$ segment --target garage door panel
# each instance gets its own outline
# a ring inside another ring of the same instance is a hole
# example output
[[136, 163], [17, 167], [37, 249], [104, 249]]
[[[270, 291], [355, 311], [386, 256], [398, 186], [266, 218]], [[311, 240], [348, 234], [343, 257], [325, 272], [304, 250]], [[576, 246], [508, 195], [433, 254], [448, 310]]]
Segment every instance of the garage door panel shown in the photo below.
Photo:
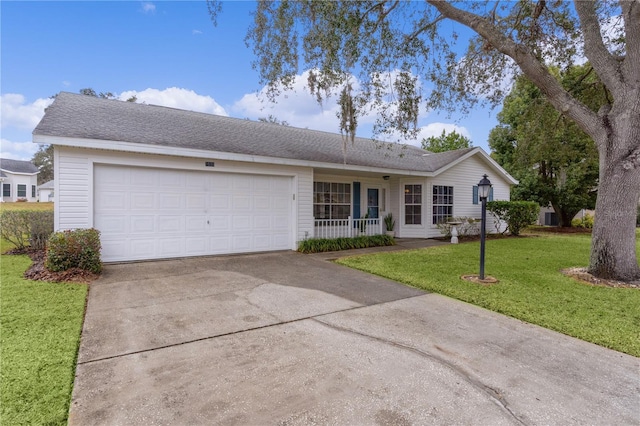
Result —
[[231, 236], [218, 236], [209, 238], [211, 253], [216, 254], [229, 253], [231, 250]]
[[206, 209], [207, 199], [206, 194], [201, 193], [199, 194], [186, 194], [186, 209], [189, 210], [195, 209], [204, 210]]
[[154, 223], [156, 218], [152, 215], [133, 215], [129, 217], [130, 225], [129, 232], [134, 233], [141, 233], [145, 234], [152, 233], [155, 231]]
[[154, 194], [136, 191], [131, 193], [130, 198], [130, 205], [133, 210], [149, 210], [155, 208], [155, 198]]
[[155, 187], [157, 184], [157, 180], [156, 171], [151, 169], [137, 169], [133, 168], [131, 169], [127, 169], [123, 176], [128, 176], [129, 184], [134, 184], [138, 187]]
[[207, 229], [207, 216], [203, 214], [204, 215], [191, 215], [185, 217], [185, 232], [192, 233], [201, 233]]
[[104, 210], [108, 210], [121, 211], [127, 208], [127, 194], [120, 191], [103, 191], [100, 195], [100, 197], [96, 199], [96, 203], [95, 205], [96, 209]]
[[175, 216], [159, 216], [157, 219], [157, 231], [160, 233], [173, 233], [184, 232], [184, 216], [173, 215]]
[[240, 236], [242, 235], [232, 236], [232, 250], [239, 252], [243, 252], [250, 251], [252, 237], [248, 235]]
[[156, 258], [155, 254], [156, 240], [151, 238], [139, 238], [133, 237], [129, 240], [130, 250], [133, 259], [143, 259]]
[[252, 216], [246, 215], [234, 215], [232, 219], [232, 224], [231, 231], [245, 231], [251, 229]]
[[179, 194], [172, 194], [164, 193], [159, 195], [159, 202], [158, 209], [163, 210], [174, 210], [181, 209], [181, 206], [184, 206], [183, 197]]
[[210, 222], [210, 226], [211, 230], [216, 231], [229, 231], [231, 228], [230, 224], [231, 220], [229, 216], [211, 216]]
[[184, 242], [182, 238], [177, 237], [173, 238], [166, 238], [158, 239], [158, 248], [160, 257], [176, 257], [181, 256], [184, 252]]
[[251, 210], [251, 199], [249, 196], [235, 195], [233, 197], [232, 209], [235, 211], [247, 211]]
[[132, 260], [290, 249], [293, 238], [292, 203], [292, 178], [279, 176], [244, 175], [239, 174], [96, 165], [94, 169], [94, 226], [102, 232], [103, 260], [108, 261]]
[[98, 216], [94, 222], [94, 228], [101, 230], [102, 234], [123, 234], [127, 233], [128, 229], [127, 224], [128, 223], [126, 215], [108, 215], [104, 215]]
[[218, 211], [220, 210], [225, 211], [230, 209], [231, 203], [230, 201], [231, 197], [229, 194], [222, 194], [218, 195], [212, 195], [209, 197], [210, 201], [210, 209], [213, 211]]

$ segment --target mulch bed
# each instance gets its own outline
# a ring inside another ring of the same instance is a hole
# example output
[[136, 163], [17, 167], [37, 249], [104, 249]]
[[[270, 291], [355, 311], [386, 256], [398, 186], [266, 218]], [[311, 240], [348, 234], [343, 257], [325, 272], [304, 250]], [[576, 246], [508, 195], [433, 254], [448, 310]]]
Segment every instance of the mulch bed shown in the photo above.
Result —
[[89, 283], [99, 278], [99, 275], [79, 268], [72, 268], [66, 271], [56, 272], [49, 271], [44, 265], [46, 255], [44, 250], [33, 250], [27, 249], [25, 250], [12, 250], [5, 253], [11, 255], [21, 255], [26, 254], [32, 259], [32, 265], [24, 272], [24, 278], [30, 280], [50, 282], [57, 282]]

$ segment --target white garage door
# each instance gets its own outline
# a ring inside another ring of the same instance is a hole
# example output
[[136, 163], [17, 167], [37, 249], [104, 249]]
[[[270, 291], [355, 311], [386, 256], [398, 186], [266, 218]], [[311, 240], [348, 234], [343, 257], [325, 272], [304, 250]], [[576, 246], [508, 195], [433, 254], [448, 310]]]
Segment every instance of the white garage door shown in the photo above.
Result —
[[94, 167], [94, 227], [101, 231], [102, 257], [104, 261], [136, 260], [291, 249], [293, 232], [292, 207], [292, 177], [188, 171], [100, 165]]

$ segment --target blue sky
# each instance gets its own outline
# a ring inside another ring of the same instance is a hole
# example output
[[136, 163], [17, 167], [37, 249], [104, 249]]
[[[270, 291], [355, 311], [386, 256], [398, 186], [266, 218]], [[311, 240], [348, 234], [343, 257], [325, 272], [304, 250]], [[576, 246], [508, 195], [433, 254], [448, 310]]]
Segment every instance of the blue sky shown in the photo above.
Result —
[[[57, 2], [0, 1], [0, 36], [1, 154], [3, 158], [30, 159], [38, 147], [31, 142], [31, 132], [43, 114], [44, 109], [51, 101], [49, 97], [61, 91], [77, 92], [81, 89], [90, 87], [99, 92], [111, 92], [123, 99], [136, 95], [141, 102], [243, 118], [257, 119], [271, 114], [293, 126], [338, 132], [338, 122], [335, 116], [335, 106], [331, 101], [321, 107], [304, 90], [304, 74], [300, 79], [295, 93], [289, 93], [272, 106], [256, 95], [260, 90], [258, 75], [251, 67], [252, 53], [245, 45], [244, 40], [254, 6], [253, 2], [226, 2], [216, 28], [210, 21], [205, 2], [126, 1], [92, 2], [79, 1]], [[466, 117], [448, 117], [433, 112], [423, 115], [419, 122], [422, 137], [456, 129], [488, 152], [487, 135], [496, 122], [497, 110], [478, 109]], [[364, 118], [358, 132], [359, 136], [371, 137], [371, 120]]]

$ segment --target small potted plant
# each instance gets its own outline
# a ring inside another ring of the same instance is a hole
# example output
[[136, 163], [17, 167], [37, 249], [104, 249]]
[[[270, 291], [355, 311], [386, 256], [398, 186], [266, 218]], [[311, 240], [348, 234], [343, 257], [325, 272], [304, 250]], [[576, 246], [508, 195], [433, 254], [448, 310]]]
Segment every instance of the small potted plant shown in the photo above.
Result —
[[386, 235], [393, 237], [394, 236], [395, 220], [392, 215], [392, 213], [389, 213], [384, 217], [384, 221], [386, 229]]

